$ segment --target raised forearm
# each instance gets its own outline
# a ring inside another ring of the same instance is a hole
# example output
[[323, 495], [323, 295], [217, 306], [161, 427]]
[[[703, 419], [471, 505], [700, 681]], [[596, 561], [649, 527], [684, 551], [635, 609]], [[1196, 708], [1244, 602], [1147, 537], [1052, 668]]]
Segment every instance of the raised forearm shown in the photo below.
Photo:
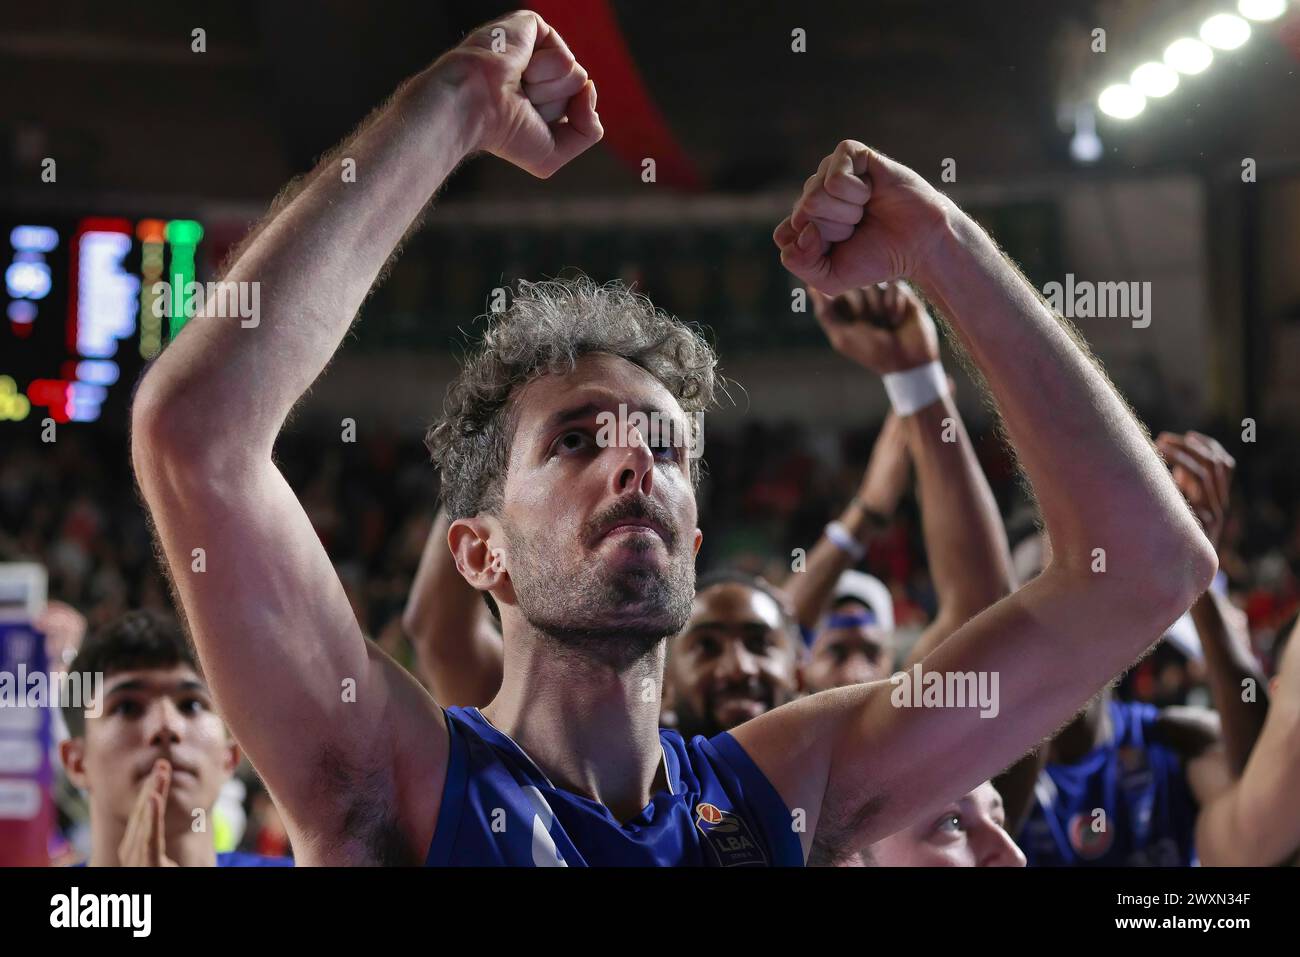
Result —
[[[1191, 615], [1203, 648], [1213, 703], [1221, 718], [1223, 740], [1232, 774], [1241, 774], [1264, 726], [1268, 710], [1266, 680], [1241, 636], [1235, 633], [1224, 611], [1228, 599], [1208, 589], [1192, 606]], [[1253, 693], [1247, 695], [1247, 687], [1253, 687]]]
[[939, 614], [912, 650], [909, 660], [919, 660], [963, 623], [1012, 591], [1013, 587], [1009, 548], [996, 503], [950, 394], [905, 418], [910, 454], [916, 467], [926, 554], [939, 602]]
[[1098, 562], [1105, 561], [1105, 581], [1123, 580], [1147, 590], [1148, 598], [1166, 613], [1185, 605], [1206, 586], [1215, 566], [1214, 554], [1141, 427], [1085, 350], [972, 219], [954, 210], [948, 228], [932, 246], [917, 280], [930, 299], [945, 313], [991, 387], [1017, 455], [1034, 488], [1053, 547], [1056, 566], [1103, 580]]
[[[795, 612], [798, 623], [802, 628], [813, 629], [825, 608], [841, 574], [855, 564], [855, 558], [833, 542], [823, 532], [808, 555], [805, 570], [791, 574], [783, 588]], [[873, 521], [865, 509], [855, 500], [848, 505], [839, 519], [848, 534], [865, 547], [876, 529]]]
[[[219, 317], [196, 317], [156, 362], [141, 385], [141, 401], [167, 412], [167, 420], [208, 448], [218, 447], [227, 436], [235, 447], [269, 453], [272, 442], [293, 405], [326, 366], [380, 272], [409, 227], [452, 170], [474, 146], [476, 117], [469, 85], [452, 81], [437, 64], [410, 80], [315, 172], [300, 193], [263, 226], [226, 272], [225, 282], [257, 283], [260, 311], [255, 324]], [[353, 160], [356, 177], [343, 176], [343, 159]]]

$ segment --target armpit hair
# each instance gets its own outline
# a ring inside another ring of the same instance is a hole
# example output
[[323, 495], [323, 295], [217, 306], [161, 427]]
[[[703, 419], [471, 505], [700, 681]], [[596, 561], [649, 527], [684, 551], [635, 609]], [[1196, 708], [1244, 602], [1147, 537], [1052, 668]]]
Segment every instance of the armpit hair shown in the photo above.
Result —
[[885, 803], [882, 796], [874, 795], [850, 812], [844, 813], [833, 819], [823, 818], [819, 821], [807, 862], [809, 866], [835, 866], [852, 856], [864, 852], [861, 843], [855, 837], [872, 818], [879, 814]]
[[322, 844], [327, 859], [342, 859], [353, 865], [390, 866], [416, 866], [423, 862], [414, 858], [405, 835], [400, 827], [396, 811], [396, 797], [392, 785], [391, 768], [372, 764], [364, 766], [348, 758], [336, 747], [327, 744], [321, 748], [314, 765], [324, 790], [343, 797], [335, 806], [336, 819], [320, 829], [323, 835]]

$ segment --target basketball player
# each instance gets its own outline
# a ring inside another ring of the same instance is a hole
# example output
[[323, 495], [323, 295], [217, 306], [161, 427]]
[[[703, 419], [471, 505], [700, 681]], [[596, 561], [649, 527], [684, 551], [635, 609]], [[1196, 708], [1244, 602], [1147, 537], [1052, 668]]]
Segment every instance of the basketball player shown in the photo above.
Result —
[[103, 674], [103, 701], [61, 706], [70, 736], [60, 743], [60, 756], [69, 780], [87, 794], [90, 810], [91, 866], [291, 866], [291, 860], [233, 852], [217, 854], [213, 845], [212, 813], [222, 788], [239, 762], [240, 752], [212, 705], [204, 679], [177, 622], [152, 612], [133, 611], [117, 619], [83, 642], [69, 670]]
[[1298, 623], [1284, 638], [1287, 650], [1277, 649], [1277, 671], [1271, 686], [1272, 694], [1263, 730], [1239, 780], [1200, 811], [1196, 827], [1196, 842], [1202, 864], [1213, 866], [1270, 866], [1300, 861], [1300, 756], [1300, 653], [1295, 650]]
[[[665, 684], [665, 719], [689, 740], [695, 734], [713, 735], [790, 699], [803, 687], [802, 648], [789, 646], [787, 631], [791, 617], [797, 613], [800, 636], [810, 645], [829, 596], [833, 613], [814, 648], [817, 690], [886, 677], [892, 668], [892, 613], [868, 607], [862, 590], [838, 585], [871, 536], [888, 521], [908, 484], [907, 438], [900, 420], [891, 414], [886, 420], [859, 491], [838, 521], [855, 545], [836, 544], [824, 534], [809, 552], [806, 571], [791, 575], [779, 592], [766, 582], [740, 572], [715, 573], [699, 583], [688, 625], [669, 645]], [[422, 554], [401, 621], [416, 652], [420, 678], [443, 705], [488, 705], [500, 687], [504, 653], [501, 635], [479, 593], [463, 579], [447, 546], [448, 523], [445, 510], [439, 509]], [[718, 713], [721, 709], [736, 713], [736, 721]]]
[[[275, 438], [293, 405], [325, 367], [393, 251], [451, 170], [474, 153], [489, 152], [545, 178], [601, 138], [594, 87], [557, 35], [533, 12], [517, 13], [485, 26], [408, 83], [342, 148], [358, 175], [345, 183], [332, 156], [253, 236], [223, 278], [262, 284], [257, 327], [206, 316], [191, 321], [142, 379], [133, 406], [133, 463], [218, 704], [276, 798], [301, 863], [648, 864], [802, 864], [814, 844], [861, 847], [933, 813], [1023, 755], [1157, 638], [1210, 582], [1217, 559], [1140, 428], [1102, 374], [978, 226], [913, 172], [858, 143], [845, 140], [823, 163], [776, 236], [785, 265], [825, 293], [906, 277], [948, 316], [989, 382], [1040, 502], [1057, 554], [1040, 578], [965, 624], [926, 661], [930, 670], [1000, 675], [999, 719], [969, 707], [896, 708], [887, 683], [842, 688], [797, 700], [711, 739], [690, 744], [658, 727], [665, 640], [686, 625], [693, 596], [697, 464], [681, 442], [647, 443], [639, 426], [601, 444], [600, 414], [655, 413], [687, 437], [712, 396], [715, 357], [695, 332], [625, 290], [579, 282], [527, 283], [452, 386], [432, 444], [450, 520], [449, 541], [462, 575], [500, 608], [505, 655], [501, 690], [487, 710], [440, 708], [417, 681], [364, 641], [329, 559], [272, 457]], [[901, 390], [917, 401], [939, 386], [930, 371], [898, 369]], [[1096, 548], [1109, 555], [1106, 575], [1089, 570]]]
[[[1245, 765], [1266, 714], [1262, 676], [1254, 665], [1244, 636], [1235, 636], [1225, 613], [1227, 599], [1208, 589], [1194, 604], [1191, 615], [1203, 648], [1216, 711], [1191, 707], [1157, 708], [1149, 703], [1116, 701], [1108, 689], [1050, 742], [1036, 787], [1024, 795], [1026, 811], [1010, 810], [1012, 821], [1025, 820], [1017, 835], [1031, 866], [1189, 866], [1197, 861], [1196, 835], [1198, 812], [1224, 790]], [[1172, 466], [1174, 478], [1217, 548], [1225, 519], [1234, 461], [1216, 440], [1191, 431], [1185, 435], [1161, 434], [1156, 443]], [[1259, 690], [1246, 701], [1246, 678]]]

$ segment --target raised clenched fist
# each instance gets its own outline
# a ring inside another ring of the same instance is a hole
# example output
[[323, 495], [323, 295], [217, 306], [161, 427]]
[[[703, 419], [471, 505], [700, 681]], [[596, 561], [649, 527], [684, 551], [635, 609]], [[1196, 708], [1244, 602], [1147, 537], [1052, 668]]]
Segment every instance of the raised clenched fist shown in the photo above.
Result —
[[492, 153], [539, 177], [546, 178], [603, 138], [603, 129], [596, 111], [596, 86], [567, 47], [560, 35], [535, 13], [521, 10], [478, 28], [434, 65], [434, 73], [444, 82], [468, 88], [481, 121], [473, 148]]
[[933, 320], [916, 294], [904, 283], [882, 283], [877, 285], [851, 289], [833, 297], [826, 296], [815, 289], [810, 290], [816, 317], [836, 351], [879, 375], [903, 371], [924, 365], [939, 358], [938, 334]]
[[844, 140], [821, 163], [816, 173], [806, 181], [803, 191], [792, 212], [773, 232], [784, 265], [801, 280], [831, 296], [852, 288], [916, 275], [935, 244], [944, 236], [956, 211], [954, 205], [916, 173], [857, 141]]
[[1156, 445], [1170, 467], [1176, 484], [1201, 524], [1206, 536], [1217, 549], [1220, 543], [1227, 516], [1232, 478], [1235, 470], [1235, 460], [1217, 440], [1198, 432], [1190, 431], [1184, 434], [1164, 432], [1157, 437]]

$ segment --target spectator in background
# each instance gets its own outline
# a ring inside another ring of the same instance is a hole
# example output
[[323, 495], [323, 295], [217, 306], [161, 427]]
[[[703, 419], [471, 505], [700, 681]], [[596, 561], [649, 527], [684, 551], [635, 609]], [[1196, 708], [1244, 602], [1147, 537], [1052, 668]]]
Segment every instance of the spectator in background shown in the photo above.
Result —
[[806, 685], [812, 692], [885, 678], [893, 669], [897, 653], [894, 631], [892, 597], [884, 584], [872, 576], [850, 569], [840, 575], [826, 611], [814, 636], [806, 672]]
[[241, 754], [214, 708], [200, 669], [176, 620], [145, 612], [132, 612], [109, 624], [83, 643], [69, 670], [103, 675], [100, 700], [62, 705], [70, 737], [60, 745], [60, 755], [70, 781], [86, 792], [90, 807], [91, 850], [88, 863], [93, 866], [288, 866], [291, 861], [215, 851], [213, 809]]
[[710, 738], [791, 701], [804, 689], [801, 669], [804, 647], [785, 597], [764, 580], [742, 572], [724, 570], [700, 577], [690, 617], [684, 630], [670, 640], [664, 680], [664, 710], [670, 721], [688, 741], [700, 734]]

